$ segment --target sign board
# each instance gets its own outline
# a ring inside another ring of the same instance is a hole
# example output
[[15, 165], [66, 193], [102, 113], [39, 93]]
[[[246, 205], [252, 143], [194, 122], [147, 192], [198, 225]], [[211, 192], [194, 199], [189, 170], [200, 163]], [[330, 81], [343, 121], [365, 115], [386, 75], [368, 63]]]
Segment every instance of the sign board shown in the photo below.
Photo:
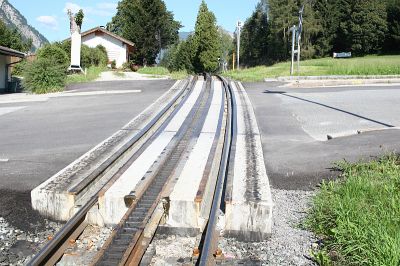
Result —
[[242, 21], [237, 21], [237, 27], [240, 28], [244, 25], [243, 24]]
[[351, 52], [343, 52], [339, 53], [333, 53], [333, 58], [351, 58], [352, 56]]

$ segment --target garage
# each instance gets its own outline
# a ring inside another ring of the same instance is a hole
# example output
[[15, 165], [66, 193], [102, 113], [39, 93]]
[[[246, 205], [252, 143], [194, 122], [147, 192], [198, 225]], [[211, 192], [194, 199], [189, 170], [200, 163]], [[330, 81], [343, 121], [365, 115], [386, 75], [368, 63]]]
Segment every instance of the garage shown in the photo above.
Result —
[[19, 51], [14, 50], [6, 47], [0, 46], [0, 93], [8, 92], [9, 90], [10, 83], [11, 79], [10, 66], [14, 64], [19, 61], [26, 56], [25, 55], [25, 54]]

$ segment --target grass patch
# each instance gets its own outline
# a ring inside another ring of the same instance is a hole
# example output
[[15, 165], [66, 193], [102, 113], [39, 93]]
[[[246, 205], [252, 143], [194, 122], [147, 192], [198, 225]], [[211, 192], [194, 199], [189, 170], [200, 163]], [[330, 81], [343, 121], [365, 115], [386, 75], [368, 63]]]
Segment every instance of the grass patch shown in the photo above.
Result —
[[324, 245], [324, 249], [314, 256], [321, 265], [391, 265], [396, 266], [400, 265], [400, 156], [390, 155], [378, 160], [366, 163], [357, 163], [353, 164], [344, 162], [337, 165], [342, 171], [342, 178], [328, 183], [323, 183], [320, 192], [315, 196], [312, 209], [307, 219], [306, 226], [318, 235], [322, 237]]
[[[326, 58], [301, 61], [300, 76], [340, 75], [400, 75], [400, 56], [396, 55], [390, 56], [382, 56], [370, 55], [372, 56], [359, 57], [347, 59], [340, 59]], [[265, 78], [273, 78], [281, 76], [290, 76], [290, 62], [284, 62], [269, 66], [262, 66], [240, 70], [229, 71], [223, 75], [239, 81], [255, 82], [261, 81]]]
[[106, 67], [101, 66], [97, 67], [93, 66], [87, 69], [87, 73], [86, 75], [82, 74], [74, 74], [68, 75], [66, 80], [66, 84], [81, 83], [83, 83], [93, 81], [99, 77], [102, 72], [106, 70]]
[[161, 67], [147, 67], [145, 68], [140, 68], [138, 71], [138, 73], [142, 74], [146, 74], [151, 75], [150, 78], [160, 78], [160, 76], [169, 76], [172, 78], [170, 79], [179, 80], [185, 79], [188, 75], [187, 71], [186, 70], [170, 72], [169, 71], [167, 68]]
[[170, 73], [167, 68], [161, 67], [143, 67], [138, 70], [138, 73], [142, 74], [157, 75], [169, 75]]
[[170, 79], [178, 80], [182, 80], [186, 78], [189, 74], [188, 75], [187, 71], [183, 70], [181, 71], [175, 71], [170, 73], [169, 76], [172, 78]]

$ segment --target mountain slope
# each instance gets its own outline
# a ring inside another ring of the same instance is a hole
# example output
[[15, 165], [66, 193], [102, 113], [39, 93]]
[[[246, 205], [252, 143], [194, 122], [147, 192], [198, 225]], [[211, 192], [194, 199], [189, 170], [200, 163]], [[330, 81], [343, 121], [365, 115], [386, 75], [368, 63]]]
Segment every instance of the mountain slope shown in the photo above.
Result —
[[33, 27], [29, 25], [25, 17], [14, 7], [6, 0], [0, 0], [0, 19], [5, 22], [5, 24], [9, 27], [18, 29], [26, 40], [32, 39], [33, 51], [40, 47], [49, 42], [48, 40]]

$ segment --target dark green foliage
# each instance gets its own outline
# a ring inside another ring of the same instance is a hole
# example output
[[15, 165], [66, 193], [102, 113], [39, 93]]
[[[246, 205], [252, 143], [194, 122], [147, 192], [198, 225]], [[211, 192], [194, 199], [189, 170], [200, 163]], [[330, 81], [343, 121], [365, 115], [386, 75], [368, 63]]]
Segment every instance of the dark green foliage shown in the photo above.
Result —
[[196, 53], [194, 57], [193, 64], [195, 72], [199, 73], [204, 72], [215, 72], [218, 68], [218, 59], [220, 55], [220, 41], [219, 37], [218, 28], [216, 24], [216, 20], [215, 16], [208, 8], [206, 4], [203, 0], [200, 6], [197, 18], [195, 29], [195, 34], [194, 34], [192, 47], [195, 48]]
[[48, 44], [38, 50], [37, 55], [37, 59], [47, 59], [51, 60], [58, 65], [62, 66], [66, 69], [68, 67], [69, 63], [69, 58], [66, 52], [60, 47], [56, 44]]
[[248, 18], [244, 24], [241, 34], [241, 40], [242, 44], [240, 54], [241, 52], [241, 62], [246, 66], [251, 66], [258, 65], [267, 64], [268, 60], [268, 46], [269, 48], [268, 39], [269, 32], [268, 13], [268, 6], [265, 0], [258, 4], [255, 10], [250, 18]]
[[24, 71], [24, 69], [28, 63], [26, 60], [22, 60], [22, 61], [14, 65], [13, 69], [12, 70], [12, 75], [18, 76], [22, 76]]
[[4, 46], [9, 48], [23, 52], [27, 52], [31, 49], [32, 45], [32, 40], [25, 41], [21, 40], [23, 39], [21, 33], [16, 29], [11, 29], [6, 26], [3, 21], [0, 20], [0, 46]]
[[84, 16], [83, 10], [81, 8], [75, 16], [75, 21], [78, 27], [81, 28], [83, 22]]
[[241, 57], [244, 64], [248, 66], [267, 64], [288, 60], [291, 55], [291, 37], [290, 28], [294, 25], [298, 25], [298, 13], [301, 6], [305, 6], [303, 17], [303, 32], [301, 37], [302, 59], [331, 56], [333, 52], [351, 52], [355, 55], [377, 54], [384, 53], [400, 53], [400, 0], [313, 0], [309, 1], [303, 0], [261, 0], [252, 16], [246, 21], [242, 33]]
[[400, 53], [400, 0], [388, 0], [387, 3], [387, 14], [388, 30], [386, 35], [384, 47], [386, 52], [393, 52]]
[[135, 43], [135, 51], [132, 56], [135, 63], [142, 64], [154, 64], [158, 53], [163, 49], [178, 41], [178, 31], [181, 26], [180, 23], [174, 20], [172, 12], [168, 11], [165, 4], [162, 0], [123, 0], [119, 2], [117, 13], [112, 20], [107, 26], [108, 30], [114, 32]]
[[41, 57], [34, 61], [29, 63], [24, 67], [23, 80], [23, 87], [27, 90], [39, 94], [58, 91], [62, 90], [65, 84], [66, 72], [65, 65], [59, 64], [52, 58], [47, 58]]

